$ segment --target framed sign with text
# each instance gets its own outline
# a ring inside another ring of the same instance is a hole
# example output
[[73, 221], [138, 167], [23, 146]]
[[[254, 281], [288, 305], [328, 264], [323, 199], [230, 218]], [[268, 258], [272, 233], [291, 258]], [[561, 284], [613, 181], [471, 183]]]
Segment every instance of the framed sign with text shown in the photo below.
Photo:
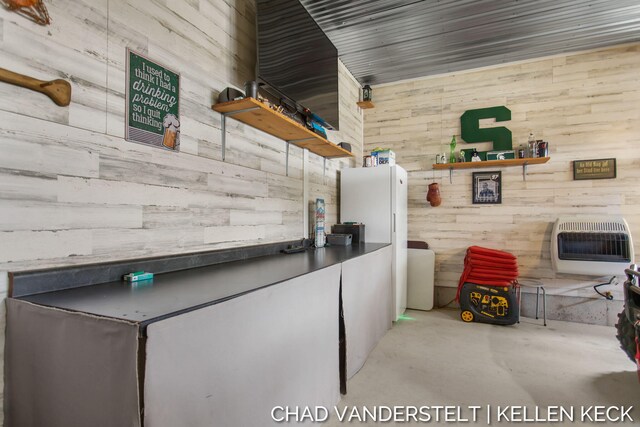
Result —
[[140, 143], [174, 151], [179, 151], [180, 139], [179, 95], [180, 85], [180, 74], [127, 48], [126, 81], [126, 107], [125, 140]]
[[573, 174], [574, 180], [599, 179], [612, 179], [616, 178], [616, 158], [610, 158], [608, 159], [578, 160], [573, 161]]

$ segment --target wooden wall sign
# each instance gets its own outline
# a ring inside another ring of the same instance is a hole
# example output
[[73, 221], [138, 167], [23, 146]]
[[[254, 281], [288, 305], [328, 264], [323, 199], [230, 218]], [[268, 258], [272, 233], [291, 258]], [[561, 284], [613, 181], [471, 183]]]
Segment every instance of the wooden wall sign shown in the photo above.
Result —
[[179, 152], [180, 136], [179, 105], [180, 74], [141, 55], [127, 49], [126, 82], [126, 112], [125, 135], [126, 140], [141, 143]]
[[574, 180], [599, 179], [611, 179], [616, 178], [616, 158], [610, 158], [608, 159], [578, 160], [573, 161], [573, 176]]

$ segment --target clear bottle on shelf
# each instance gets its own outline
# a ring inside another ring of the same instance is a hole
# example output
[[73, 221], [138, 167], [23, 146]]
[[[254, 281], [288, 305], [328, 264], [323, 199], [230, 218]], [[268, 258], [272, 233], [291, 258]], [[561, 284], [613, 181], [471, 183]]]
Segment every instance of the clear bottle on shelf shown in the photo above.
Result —
[[533, 158], [538, 157], [537, 144], [533, 133], [532, 132], [529, 134], [528, 141], [528, 157], [529, 157]]

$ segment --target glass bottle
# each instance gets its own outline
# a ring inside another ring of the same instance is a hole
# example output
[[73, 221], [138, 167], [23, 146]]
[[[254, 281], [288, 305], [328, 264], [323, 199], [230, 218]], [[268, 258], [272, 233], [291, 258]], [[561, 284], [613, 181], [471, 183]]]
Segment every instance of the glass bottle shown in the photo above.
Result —
[[450, 143], [450, 150], [449, 163], [456, 163], [456, 157], [454, 151], [457, 144], [456, 143], [456, 139], [454, 134]]
[[458, 162], [462, 163], [466, 162], [465, 155], [465, 154], [464, 150], [460, 150], [459, 153], [459, 157]]
[[532, 157], [533, 158], [538, 157], [537, 154], [537, 144], [533, 133], [532, 132], [529, 134], [528, 141], [528, 157]]

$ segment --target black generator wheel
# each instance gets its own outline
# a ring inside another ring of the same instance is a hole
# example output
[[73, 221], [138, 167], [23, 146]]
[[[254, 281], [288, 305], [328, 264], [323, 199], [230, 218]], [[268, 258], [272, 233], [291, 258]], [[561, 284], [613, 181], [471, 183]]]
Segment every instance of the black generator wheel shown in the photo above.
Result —
[[634, 326], [627, 318], [625, 309], [618, 314], [618, 321], [616, 324], [617, 335], [616, 336], [620, 343], [622, 349], [635, 364], [636, 346], [636, 341], [635, 343], [636, 334]]

